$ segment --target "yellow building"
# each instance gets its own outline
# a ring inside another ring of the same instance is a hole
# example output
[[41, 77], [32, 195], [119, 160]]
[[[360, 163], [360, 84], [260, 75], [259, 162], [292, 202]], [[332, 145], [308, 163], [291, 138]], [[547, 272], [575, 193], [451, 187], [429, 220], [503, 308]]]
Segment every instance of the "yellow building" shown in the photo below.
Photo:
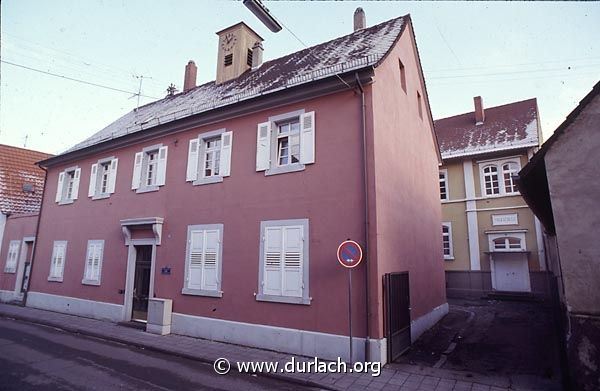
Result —
[[485, 109], [481, 97], [474, 97], [475, 111], [435, 121], [435, 127], [444, 163], [439, 172], [443, 222], [442, 232], [448, 295], [478, 295], [491, 291], [526, 292], [546, 292], [545, 275], [546, 266], [541, 226], [521, 196], [513, 178], [528, 161], [541, 143], [541, 131], [536, 98]]

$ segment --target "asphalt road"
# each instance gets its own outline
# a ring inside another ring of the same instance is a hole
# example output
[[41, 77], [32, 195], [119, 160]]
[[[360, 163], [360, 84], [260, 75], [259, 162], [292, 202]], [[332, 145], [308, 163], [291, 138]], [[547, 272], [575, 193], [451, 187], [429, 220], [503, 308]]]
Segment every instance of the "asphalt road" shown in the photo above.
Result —
[[265, 377], [230, 373], [221, 377], [215, 373], [212, 365], [174, 356], [153, 352], [99, 339], [69, 333], [55, 328], [9, 319], [0, 319], [0, 390], [125, 390], [242, 390], [246, 391], [259, 390], [309, 390], [309, 388]]

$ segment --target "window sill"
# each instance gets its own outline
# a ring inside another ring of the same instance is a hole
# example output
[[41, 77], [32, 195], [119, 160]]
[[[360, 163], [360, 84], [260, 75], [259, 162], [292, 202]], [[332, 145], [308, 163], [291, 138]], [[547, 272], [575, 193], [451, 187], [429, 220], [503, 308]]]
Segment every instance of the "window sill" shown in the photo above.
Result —
[[192, 184], [195, 186], [200, 185], [204, 185], [223, 182], [223, 177], [221, 176], [214, 176], [210, 177], [206, 177], [195, 180]]
[[94, 195], [92, 198], [92, 200], [99, 200], [103, 199], [110, 198], [110, 193], [106, 193], [104, 194]]
[[72, 199], [64, 199], [58, 202], [59, 205], [66, 205], [74, 203], [74, 200]]
[[203, 296], [221, 298], [224, 292], [220, 291], [215, 291], [196, 289], [183, 288], [182, 290], [182, 294], [184, 295]]
[[522, 194], [519, 192], [514, 192], [512, 193], [494, 194], [489, 195], [487, 194], [483, 194], [481, 197], [481, 199], [497, 198], [504, 197], [516, 196], [520, 196]]
[[283, 166], [277, 166], [270, 168], [265, 171], [265, 176], [267, 176], [287, 173], [292, 172], [302, 171], [305, 170], [305, 165], [300, 163], [293, 163], [295, 164], [291, 164]]
[[100, 286], [100, 281], [96, 280], [91, 280], [83, 279], [82, 282], [83, 285], [89, 285], [96, 286]]
[[62, 283], [63, 281], [63, 277], [55, 277], [49, 276], [48, 279], [49, 282], [58, 282]]
[[257, 294], [256, 299], [257, 301], [272, 302], [292, 304], [311, 305], [311, 299], [309, 298], [300, 297], [278, 296], [271, 295]]
[[137, 194], [145, 193], [150, 192], [158, 191], [160, 187], [158, 185], [155, 185], [151, 186], [147, 186], [138, 188], [136, 191]]
[[4, 269], [4, 273], [14, 274], [16, 273], [16, 269]]
[[453, 257], [444, 257], [444, 260], [447, 261], [453, 261], [456, 259]]

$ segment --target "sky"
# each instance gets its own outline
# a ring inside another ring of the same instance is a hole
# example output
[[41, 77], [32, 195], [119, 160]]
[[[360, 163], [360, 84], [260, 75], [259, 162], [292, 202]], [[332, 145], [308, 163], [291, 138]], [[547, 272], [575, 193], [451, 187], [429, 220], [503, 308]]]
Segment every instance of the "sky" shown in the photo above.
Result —
[[473, 111], [473, 96], [482, 96], [485, 108], [530, 98], [537, 97], [544, 139], [548, 137], [600, 79], [600, 2], [504, 2], [292, 1], [263, 1], [271, 12], [285, 27], [280, 33], [272, 33], [239, 1], [179, 0], [3, 0], [0, 4], [0, 143], [57, 154], [87, 138], [136, 107], [164, 97], [171, 82], [182, 90], [185, 64], [193, 59], [198, 66], [198, 84], [214, 80], [216, 74], [217, 32], [242, 20], [265, 39], [263, 60], [267, 61], [353, 32], [353, 11], [360, 6], [366, 11], [367, 27], [409, 13], [412, 19], [425, 77], [433, 118], [437, 119]]

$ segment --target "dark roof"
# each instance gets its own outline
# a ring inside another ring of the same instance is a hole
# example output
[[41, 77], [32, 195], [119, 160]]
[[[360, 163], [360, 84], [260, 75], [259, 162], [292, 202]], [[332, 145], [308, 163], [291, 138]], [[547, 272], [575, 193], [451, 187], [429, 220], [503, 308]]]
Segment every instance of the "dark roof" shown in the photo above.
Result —
[[477, 126], [474, 112], [467, 113], [434, 121], [435, 128], [443, 159], [466, 156], [478, 155], [483, 153], [539, 146], [540, 141], [536, 98], [530, 99], [485, 109], [485, 122]]
[[142, 106], [125, 115], [84, 141], [69, 149], [66, 153], [81, 149], [129, 134], [211, 110], [307, 83], [367, 67], [375, 67], [383, 60], [400, 36], [410, 17], [407, 15], [367, 28], [359, 30], [345, 36], [264, 63], [255, 70], [248, 71], [236, 79], [218, 85], [213, 81], [199, 86], [189, 91]]
[[[45, 171], [35, 165], [36, 162], [51, 157], [52, 155], [40, 152], [0, 144], [0, 212], [4, 214], [21, 214], [38, 213], [40, 206], [45, 177]], [[32, 192], [28, 191], [24, 191], [24, 185], [31, 186]]]

